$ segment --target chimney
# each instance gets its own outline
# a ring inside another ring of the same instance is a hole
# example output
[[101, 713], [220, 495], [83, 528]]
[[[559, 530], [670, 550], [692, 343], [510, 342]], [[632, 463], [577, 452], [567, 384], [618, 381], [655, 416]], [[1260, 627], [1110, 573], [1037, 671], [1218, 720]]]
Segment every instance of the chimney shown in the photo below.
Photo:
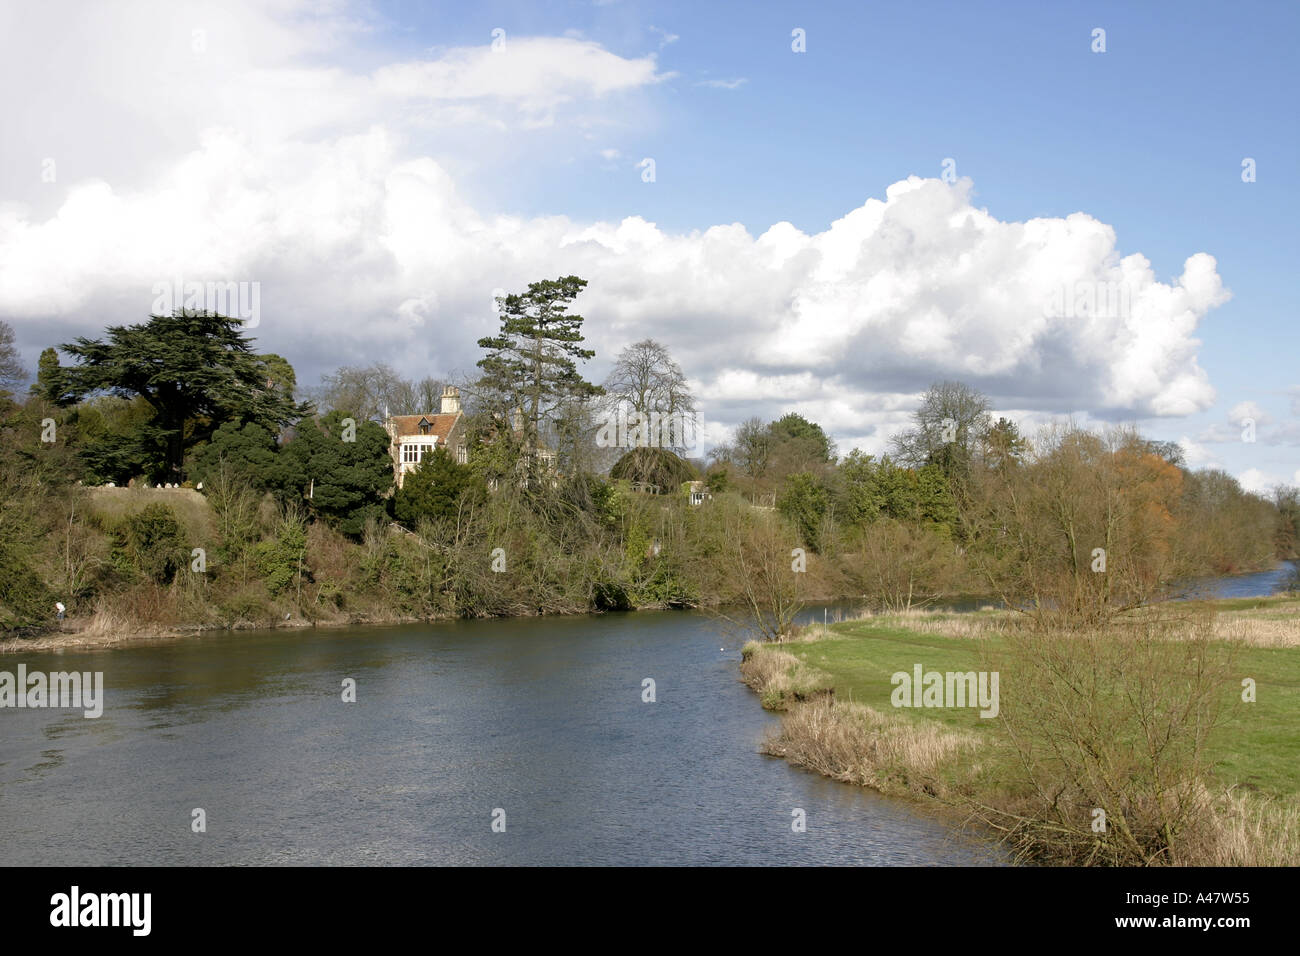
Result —
[[441, 399], [441, 414], [452, 414], [460, 412], [461, 408], [458, 388], [454, 386], [444, 386]]

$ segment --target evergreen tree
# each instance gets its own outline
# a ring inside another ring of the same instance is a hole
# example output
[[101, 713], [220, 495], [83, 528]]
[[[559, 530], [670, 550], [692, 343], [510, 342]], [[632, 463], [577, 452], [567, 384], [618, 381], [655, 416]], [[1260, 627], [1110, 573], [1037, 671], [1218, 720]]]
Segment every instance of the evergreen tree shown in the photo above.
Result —
[[263, 357], [255, 355], [239, 320], [204, 311], [179, 310], [170, 316], [151, 316], [146, 324], [108, 327], [105, 341], [83, 337], [60, 347], [82, 363], [64, 370], [70, 398], [77, 399], [94, 392], [107, 391], [123, 397], [142, 396], [154, 410], [153, 426], [165, 443], [165, 476], [169, 480], [180, 480], [186, 452], [228, 421], [253, 421], [275, 431], [310, 411], [276, 386]]
[[42, 351], [38, 361], [37, 379], [31, 389], [31, 393], [53, 404], [66, 405], [70, 401], [67, 391], [66, 375], [60, 365], [56, 348], [48, 347]]
[[324, 518], [345, 535], [360, 537], [369, 519], [381, 519], [384, 514], [383, 497], [391, 487], [393, 479], [392, 461], [389, 455], [389, 436], [381, 425], [371, 422], [353, 422], [354, 434], [338, 411], [302, 424], [297, 435], [282, 450], [287, 485], [303, 497], [311, 511]]
[[[483, 371], [478, 383], [479, 398], [496, 417], [522, 429], [524, 446], [535, 450], [555, 425], [565, 400], [593, 397], [603, 393], [601, 388], [585, 380], [578, 371], [577, 362], [591, 359], [595, 352], [581, 347], [583, 317], [568, 311], [569, 305], [588, 283], [575, 275], [530, 283], [525, 293], [509, 295], [499, 300], [501, 327], [497, 335], [480, 339], [478, 345], [489, 353], [476, 364]], [[520, 421], [513, 420], [518, 409]]]
[[474, 489], [474, 476], [469, 466], [457, 463], [446, 447], [440, 445], [432, 455], [427, 455], [415, 469], [405, 475], [402, 486], [394, 496], [394, 515], [398, 521], [409, 527], [414, 527], [422, 519], [455, 518], [461, 497]]
[[20, 386], [26, 378], [27, 372], [22, 363], [21, 358], [14, 344], [14, 333], [12, 327], [6, 322], [0, 320], [0, 395], [9, 395]]

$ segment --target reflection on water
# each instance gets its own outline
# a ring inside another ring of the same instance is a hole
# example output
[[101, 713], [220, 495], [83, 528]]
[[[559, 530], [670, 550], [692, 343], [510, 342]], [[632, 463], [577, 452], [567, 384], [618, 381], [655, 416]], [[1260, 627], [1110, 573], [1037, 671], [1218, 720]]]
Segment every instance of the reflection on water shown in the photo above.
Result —
[[[409, 627], [218, 635], [101, 653], [26, 655], [28, 669], [105, 671], [105, 716], [89, 721], [75, 711], [0, 710], [0, 864], [260, 863], [341, 864], [961, 864], [1002, 862], [999, 853], [902, 804], [798, 770], [756, 751], [774, 721], [736, 677], [739, 652], [697, 614], [644, 612], [627, 615], [450, 623]], [[357, 680], [357, 703], [342, 703], [341, 683], [348, 676]], [[206, 810], [208, 833], [190, 832], [191, 810]], [[655, 679], [657, 703], [641, 703], [642, 679]], [[794, 808], [807, 811], [807, 833], [790, 830]], [[506, 833], [491, 832], [493, 809], [506, 810]]]
[[[803, 772], [756, 752], [774, 722], [737, 678], [738, 649], [697, 614], [642, 612], [627, 615], [446, 623], [411, 627], [225, 634], [98, 653], [35, 654], [4, 659], [3, 669], [105, 671], [105, 716], [89, 721], [78, 711], [0, 709], [0, 864], [877, 864], [1000, 864], [1001, 854], [904, 804]], [[1200, 596], [1239, 597], [1274, 593], [1292, 573], [1285, 565], [1271, 572], [1224, 578], [1183, 591]], [[850, 606], [808, 607], [803, 620], [832, 619]], [[206, 810], [208, 833], [190, 832], [191, 810]], [[357, 703], [341, 702], [342, 680], [357, 680]], [[642, 679], [655, 679], [657, 703], [641, 703]], [[793, 809], [807, 811], [807, 833], [791, 832]], [[495, 808], [506, 810], [506, 833], [490, 831]], [[968, 600], [950, 606], [969, 610], [988, 602]]]

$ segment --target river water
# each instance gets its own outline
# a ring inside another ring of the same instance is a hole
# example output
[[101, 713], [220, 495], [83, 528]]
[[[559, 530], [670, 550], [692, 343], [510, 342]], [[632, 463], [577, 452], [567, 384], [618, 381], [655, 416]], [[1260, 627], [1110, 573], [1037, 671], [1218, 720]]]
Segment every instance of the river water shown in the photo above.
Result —
[[[0, 670], [103, 672], [104, 715], [92, 720], [73, 710], [0, 708], [0, 865], [239, 864], [719, 864], [962, 865], [1003, 863], [1001, 852], [906, 804], [822, 778], [758, 753], [759, 742], [777, 723], [738, 678], [739, 647], [702, 615], [684, 612], [641, 612], [582, 617], [454, 622], [398, 627], [224, 633], [100, 652], [0, 656]], [[356, 703], [342, 701], [346, 679], [356, 681]], [[193, 832], [194, 810], [203, 810], [207, 832]], [[654, 703], [643, 702], [646, 678], [654, 680]], [[795, 833], [796, 810], [802, 810], [807, 830]]]

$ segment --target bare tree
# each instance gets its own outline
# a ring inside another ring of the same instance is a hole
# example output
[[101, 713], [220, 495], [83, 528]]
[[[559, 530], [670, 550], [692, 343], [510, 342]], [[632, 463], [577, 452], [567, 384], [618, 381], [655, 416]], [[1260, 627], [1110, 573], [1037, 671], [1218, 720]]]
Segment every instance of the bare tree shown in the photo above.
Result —
[[932, 385], [924, 395], [920, 406], [914, 414], [914, 425], [892, 439], [895, 458], [906, 465], [917, 467], [929, 463], [940, 464], [950, 476], [964, 469], [977, 445], [991, 426], [989, 416], [990, 400], [977, 390], [960, 382], [942, 381]]
[[736, 593], [738, 604], [732, 607], [709, 609], [709, 613], [742, 632], [756, 635], [763, 641], [780, 641], [792, 633], [796, 616], [803, 608], [803, 555], [791, 545], [798, 539], [776, 515], [749, 512], [745, 509], [738, 509], [726, 515], [724, 533], [720, 541], [719, 569]]
[[322, 411], [337, 410], [368, 420], [379, 420], [385, 415], [438, 413], [443, 383], [428, 376], [418, 382], [409, 381], [385, 363], [375, 363], [369, 366], [345, 366], [323, 376], [321, 385], [312, 391], [312, 396]]
[[14, 332], [11, 326], [6, 322], [0, 320], [0, 391], [14, 391], [27, 379], [27, 370], [23, 365], [18, 352], [14, 345]]
[[[656, 421], [670, 424], [657, 435], [650, 435], [648, 427], [638, 444], [653, 445], [684, 453], [694, 443], [686, 431], [693, 432], [696, 422], [696, 405], [681, 368], [662, 344], [648, 338], [622, 349], [604, 385], [608, 397], [607, 410], [614, 411], [622, 403], [626, 411], [638, 413], [644, 422]], [[665, 435], [670, 439], [666, 442], [659, 440]]]

